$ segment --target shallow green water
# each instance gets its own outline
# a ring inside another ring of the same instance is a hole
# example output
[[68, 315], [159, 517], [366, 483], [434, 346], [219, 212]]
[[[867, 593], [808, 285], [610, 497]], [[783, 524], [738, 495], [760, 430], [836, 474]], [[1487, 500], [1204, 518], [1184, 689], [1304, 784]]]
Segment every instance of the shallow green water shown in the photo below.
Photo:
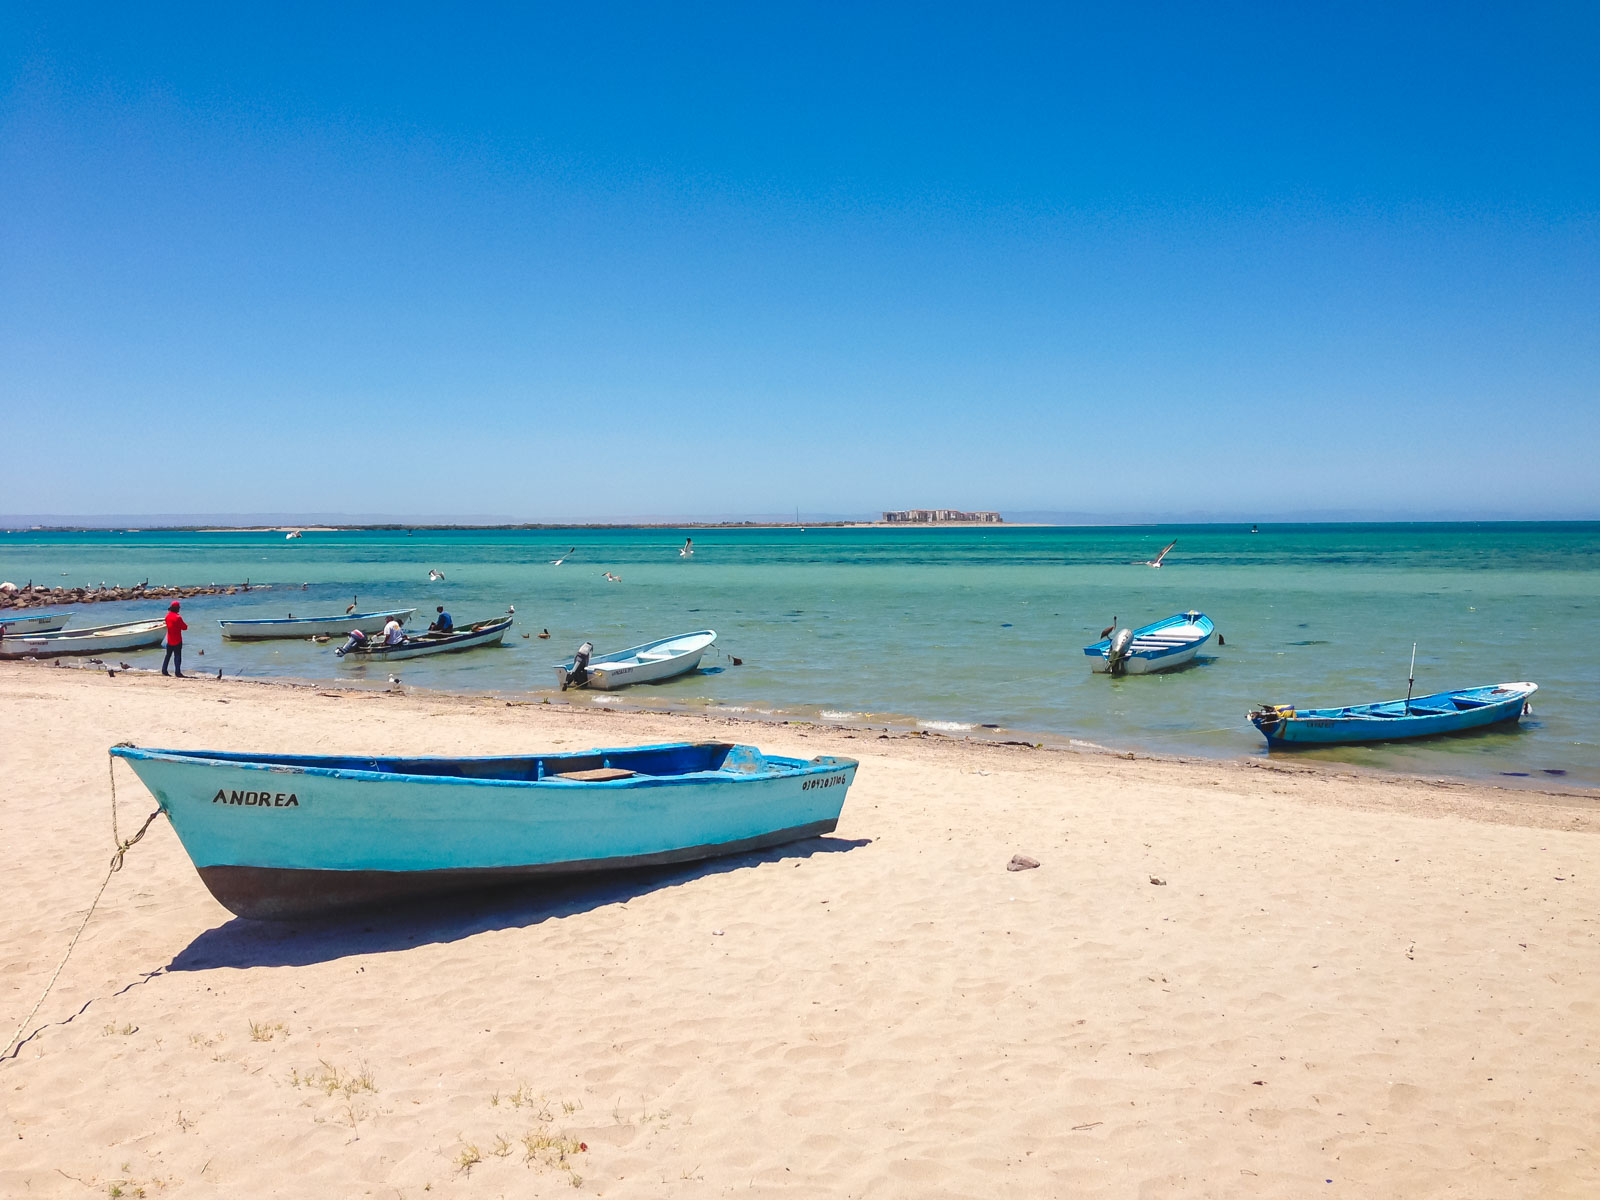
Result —
[[[368, 673], [312, 643], [222, 643], [215, 619], [339, 613], [358, 595], [363, 608], [446, 605], [459, 623], [517, 607], [517, 624], [504, 647], [397, 663], [406, 686], [521, 693], [552, 688], [552, 664], [587, 636], [603, 651], [698, 628], [716, 628], [724, 656], [709, 656], [702, 674], [610, 696], [581, 694], [578, 701], [713, 709], [762, 716], [913, 725], [993, 736], [1047, 735], [1106, 746], [1234, 757], [1267, 753], [1243, 714], [1261, 700], [1321, 707], [1404, 696], [1412, 641], [1418, 642], [1416, 693], [1527, 678], [1540, 684], [1532, 717], [1506, 730], [1399, 745], [1304, 750], [1296, 755], [1418, 773], [1600, 787], [1600, 523], [1349, 525], [1098, 528], [691, 530], [697, 554], [679, 556], [685, 532], [655, 529], [488, 532], [251, 533], [0, 534], [0, 576], [21, 583], [271, 583], [272, 589], [187, 601], [191, 668], [255, 676], [361, 679]], [[1119, 679], [1091, 675], [1081, 651], [1112, 618], [1135, 626], [1193, 607], [1212, 615], [1226, 643], [1177, 673]], [[162, 611], [155, 604], [100, 606], [82, 611], [75, 625]], [[1179, 544], [1160, 571], [1138, 565], [1175, 537]], [[561, 567], [547, 561], [577, 546]]]

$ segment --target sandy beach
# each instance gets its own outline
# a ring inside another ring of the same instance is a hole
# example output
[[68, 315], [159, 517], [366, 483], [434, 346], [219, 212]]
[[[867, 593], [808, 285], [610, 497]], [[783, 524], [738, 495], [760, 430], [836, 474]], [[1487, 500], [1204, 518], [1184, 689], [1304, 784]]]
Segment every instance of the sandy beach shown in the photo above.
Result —
[[[41, 996], [104, 875], [112, 847], [109, 744], [307, 752], [503, 753], [722, 737], [797, 756], [842, 753], [862, 760], [836, 835], [708, 864], [442, 902], [324, 922], [273, 926], [234, 919], [209, 897], [164, 819], [127, 855], [18, 1050], [1, 1061], [0, 1196], [696, 1196], [1592, 1196], [1600, 1193], [1600, 870], [1600, 797], [1360, 775], [1287, 763], [1162, 761], [695, 717], [576, 710], [477, 697], [363, 692], [0, 663], [6, 871], [0, 884], [0, 1026], [7, 1038]], [[131, 771], [115, 771], [123, 836], [154, 807]], [[1037, 870], [1006, 871], [1014, 853], [1038, 859]]]

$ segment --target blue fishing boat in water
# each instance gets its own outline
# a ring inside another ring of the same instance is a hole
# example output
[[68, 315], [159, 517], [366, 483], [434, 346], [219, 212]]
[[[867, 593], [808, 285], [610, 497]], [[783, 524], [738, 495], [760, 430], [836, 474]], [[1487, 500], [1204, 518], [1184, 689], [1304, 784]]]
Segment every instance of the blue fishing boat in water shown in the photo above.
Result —
[[765, 755], [758, 748], [717, 741], [505, 757], [304, 756], [113, 747], [110, 753], [127, 761], [164, 810], [207, 888], [232, 913], [254, 919], [286, 919], [428, 894], [484, 888], [548, 876], [683, 862], [765, 848], [834, 831], [858, 762], [829, 755], [807, 760]]
[[1530, 710], [1529, 699], [1538, 686], [1530, 682], [1514, 682], [1444, 692], [1421, 697], [1345, 707], [1301, 710], [1292, 705], [1264, 705], [1248, 714], [1250, 720], [1273, 746], [1347, 743], [1407, 739], [1464, 731], [1517, 720]]
[[1136, 629], [1121, 628], [1084, 649], [1084, 654], [1091, 658], [1091, 671], [1115, 675], [1152, 673], [1171, 669], [1191, 661], [1214, 633], [1214, 623], [1202, 613], [1192, 610]]

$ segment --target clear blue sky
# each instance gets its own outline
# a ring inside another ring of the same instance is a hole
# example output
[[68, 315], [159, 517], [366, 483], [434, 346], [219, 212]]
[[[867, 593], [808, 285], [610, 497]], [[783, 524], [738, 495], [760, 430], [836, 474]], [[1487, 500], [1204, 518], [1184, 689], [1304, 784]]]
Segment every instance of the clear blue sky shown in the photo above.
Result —
[[1592, 4], [1162, 5], [406, 5], [4, 5], [0, 29], [0, 512], [429, 512], [572, 519], [625, 515], [859, 511], [917, 505], [1094, 511], [1486, 510], [1600, 516], [1600, 8]]

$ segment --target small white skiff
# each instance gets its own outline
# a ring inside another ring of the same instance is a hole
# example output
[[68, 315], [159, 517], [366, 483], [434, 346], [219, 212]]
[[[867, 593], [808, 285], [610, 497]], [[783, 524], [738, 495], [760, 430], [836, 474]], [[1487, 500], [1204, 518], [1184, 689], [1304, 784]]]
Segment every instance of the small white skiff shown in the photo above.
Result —
[[[587, 664], [587, 686], [603, 690], [611, 690], [635, 684], [661, 681], [695, 670], [705, 652], [714, 642], [717, 635], [712, 629], [676, 636], [591, 658]], [[576, 679], [568, 680], [575, 673], [576, 659], [569, 659], [555, 668], [562, 686], [580, 685]]]
[[0, 639], [0, 657], [46, 657], [131, 650], [159, 646], [165, 635], [165, 619], [159, 619], [86, 629]]

